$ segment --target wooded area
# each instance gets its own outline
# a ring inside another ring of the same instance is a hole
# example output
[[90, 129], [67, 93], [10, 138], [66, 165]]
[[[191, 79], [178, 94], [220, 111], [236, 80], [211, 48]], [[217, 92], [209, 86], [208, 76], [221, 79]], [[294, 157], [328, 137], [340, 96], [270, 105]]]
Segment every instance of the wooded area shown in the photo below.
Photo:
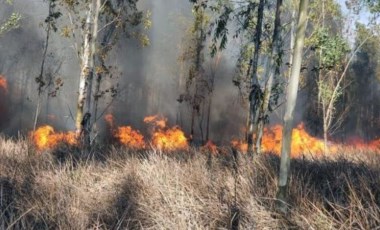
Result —
[[[356, 152], [380, 155], [380, 3], [376, 0], [192, 0], [188, 1], [162, 0], [139, 1], [135, 0], [46, 0], [24, 1], [0, 0], [0, 134], [4, 140], [26, 139], [28, 155], [38, 156], [46, 154], [54, 156], [74, 152], [74, 158], [82, 159], [96, 156], [101, 152], [123, 151], [146, 155], [158, 153], [171, 156], [177, 153], [190, 156], [204, 154], [211, 173], [212, 161], [225, 161], [231, 165], [231, 177], [235, 182], [235, 201], [230, 211], [228, 228], [237, 229], [242, 226], [240, 209], [236, 199], [242, 164], [249, 162], [246, 170], [263, 166], [271, 169], [275, 177], [271, 208], [287, 218], [294, 207], [293, 197], [294, 171], [291, 162], [303, 159], [319, 160], [313, 168], [323, 164], [321, 159], [349, 153], [348, 159], [357, 157]], [[375, 197], [371, 207], [376, 204], [376, 218], [380, 218], [379, 199]], [[358, 228], [365, 229], [380, 222], [366, 222]], [[279, 160], [266, 160], [274, 154]], [[21, 227], [7, 222], [4, 226]], [[224, 165], [215, 166], [222, 173]], [[365, 167], [371, 168], [374, 160]]]

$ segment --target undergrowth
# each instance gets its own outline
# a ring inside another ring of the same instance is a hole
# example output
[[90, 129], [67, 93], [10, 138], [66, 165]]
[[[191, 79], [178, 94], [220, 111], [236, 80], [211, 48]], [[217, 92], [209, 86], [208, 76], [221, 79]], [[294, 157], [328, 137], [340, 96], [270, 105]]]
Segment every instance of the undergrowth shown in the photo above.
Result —
[[287, 217], [277, 213], [275, 209], [275, 199], [279, 162], [277, 155], [265, 154], [252, 159], [240, 154], [237, 159], [228, 153], [214, 156], [192, 150], [188, 152], [167, 154], [156, 151], [135, 152], [121, 148], [99, 148], [91, 154], [82, 154], [78, 149], [62, 146], [55, 150], [38, 153], [24, 140], [9, 140], [0, 137], [0, 229], [230, 229], [237, 226], [241, 229], [376, 229], [380, 224], [380, 156], [372, 153], [356, 153], [353, 149], [333, 158], [302, 159], [293, 159], [289, 190], [290, 196], [289, 204], [291, 212]]

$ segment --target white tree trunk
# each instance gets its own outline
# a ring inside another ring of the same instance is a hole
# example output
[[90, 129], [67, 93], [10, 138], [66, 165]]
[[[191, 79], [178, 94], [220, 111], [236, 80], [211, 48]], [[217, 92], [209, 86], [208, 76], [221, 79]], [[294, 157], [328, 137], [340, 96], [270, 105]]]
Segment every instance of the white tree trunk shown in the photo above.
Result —
[[84, 32], [83, 51], [81, 61], [81, 70], [79, 86], [79, 92], [77, 104], [76, 125], [76, 130], [78, 135], [80, 135], [84, 132], [82, 123], [84, 116], [84, 112], [85, 108], [89, 109], [88, 101], [86, 101], [86, 97], [88, 97], [88, 94], [91, 94], [89, 85], [92, 85], [91, 80], [92, 80], [91, 76], [93, 72], [93, 59], [94, 51], [92, 50], [93, 46], [93, 29], [94, 17], [93, 12], [96, 4], [96, 0], [92, 0], [88, 8], [86, 22]]
[[293, 126], [293, 120], [294, 110], [296, 105], [299, 82], [300, 73], [302, 61], [302, 53], [304, 44], [305, 34], [308, 18], [308, 0], [300, 0], [298, 21], [297, 26], [293, 59], [293, 65], [291, 71], [291, 75], [289, 81], [289, 85], [287, 91], [287, 100], [284, 118], [283, 136], [282, 140], [281, 157], [281, 161], [280, 168], [278, 189], [279, 209], [283, 212], [287, 213], [287, 207], [286, 203], [287, 193], [286, 193], [290, 168], [290, 164], [291, 142]]

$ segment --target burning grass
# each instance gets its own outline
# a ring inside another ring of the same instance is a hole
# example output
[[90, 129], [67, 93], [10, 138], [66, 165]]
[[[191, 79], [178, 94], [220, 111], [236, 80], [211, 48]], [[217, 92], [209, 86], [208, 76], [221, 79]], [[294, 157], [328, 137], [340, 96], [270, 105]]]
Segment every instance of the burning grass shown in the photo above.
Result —
[[44, 125], [46, 126], [39, 127], [35, 132], [31, 132], [30, 136], [34, 143], [37, 149], [41, 151], [41, 150], [52, 149], [56, 148], [59, 144], [64, 143], [71, 145], [77, 145], [78, 141], [77, 140], [76, 134], [73, 132], [68, 132], [64, 133], [62, 132], [56, 133], [53, 127], [49, 126], [50, 125]]
[[[151, 152], [141, 154], [123, 149], [98, 150], [92, 156], [84, 156], [71, 148], [63, 148], [41, 154], [35, 154], [33, 148], [24, 140], [6, 140], [0, 137], [0, 217], [1, 229], [155, 229], [225, 229], [231, 227], [231, 217], [238, 208], [240, 215], [239, 224], [241, 229], [374, 229], [380, 225], [380, 158], [378, 154], [362, 153], [353, 159], [354, 151], [329, 159], [308, 160], [300, 158], [292, 161], [290, 194], [291, 214], [286, 217], [277, 214], [274, 209], [279, 158], [268, 153], [253, 160], [240, 155], [236, 169], [232, 155], [212, 155], [201, 154], [193, 150], [185, 154], [158, 155]], [[61, 151], [66, 157], [66, 161], [59, 161], [57, 151]]]

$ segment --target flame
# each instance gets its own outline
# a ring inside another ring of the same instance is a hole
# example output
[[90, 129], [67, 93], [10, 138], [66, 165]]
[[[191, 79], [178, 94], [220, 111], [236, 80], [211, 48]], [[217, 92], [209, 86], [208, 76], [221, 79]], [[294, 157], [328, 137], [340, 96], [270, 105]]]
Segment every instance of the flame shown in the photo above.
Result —
[[213, 142], [209, 140], [205, 145], [201, 147], [201, 152], [209, 152], [215, 155], [218, 154], [218, 148]]
[[116, 131], [114, 136], [124, 145], [131, 148], [136, 149], [140, 149], [145, 148], [145, 145], [144, 138], [140, 133], [139, 131], [136, 131], [131, 128], [133, 127], [128, 126], [124, 126], [122, 127], [118, 127], [118, 129]]
[[377, 151], [379, 151], [380, 149], [380, 139], [375, 139], [377, 140], [374, 140], [370, 142], [369, 141], [369, 145], [368, 143], [370, 149]]
[[144, 117], [144, 122], [153, 125], [152, 138], [152, 145], [157, 148], [161, 150], [173, 151], [176, 150], [185, 150], [189, 147], [187, 139], [183, 131], [177, 126], [171, 127], [173, 128], [168, 128], [166, 124], [167, 119], [157, 115], [152, 116]]
[[114, 118], [112, 114], [106, 114], [104, 118], [107, 123], [110, 127], [114, 127]]
[[77, 140], [76, 136], [74, 132], [60, 133], [55, 133], [54, 128], [48, 125], [40, 127], [36, 130], [37, 131], [31, 133], [31, 136], [33, 141], [35, 145], [38, 150], [43, 150], [50, 149], [54, 148], [61, 143], [66, 143], [70, 145], [75, 145], [77, 144]]
[[[297, 127], [293, 129], [292, 137], [291, 150], [291, 157], [299, 157], [305, 154], [315, 154], [317, 155], [322, 154], [325, 152], [323, 140], [312, 136], [306, 131], [304, 123], [300, 123]], [[279, 125], [275, 125], [264, 129], [264, 134], [262, 140], [262, 152], [270, 152], [278, 154], [282, 153], [281, 152], [281, 146], [283, 126]], [[354, 138], [349, 140], [345, 143], [339, 143], [329, 142], [327, 148], [327, 152], [330, 154], [338, 153], [340, 149], [341, 150], [349, 147], [366, 150], [375, 151], [380, 151], [380, 139], [369, 142], [368, 143], [363, 140], [359, 138]], [[244, 153], [246, 153], [248, 149], [248, 144], [244, 141], [235, 139], [231, 141], [231, 145], [238, 150]]]
[[231, 141], [231, 143], [232, 147], [233, 147], [239, 151], [243, 153], [246, 153], [248, 150], [248, 144], [244, 141], [235, 139]]
[[[314, 154], [320, 154], [324, 152], [324, 141], [312, 136], [306, 132], [305, 127], [303, 123], [300, 123], [297, 127], [293, 129], [292, 137], [291, 150], [291, 157], [298, 157], [303, 154], [313, 153]], [[283, 127], [280, 125], [275, 125], [271, 127], [264, 129], [264, 134], [262, 140], [262, 152], [270, 152], [280, 154], [282, 145], [281, 146]], [[242, 152], [247, 152], [248, 148], [248, 144], [246, 142], [239, 140], [232, 140], [231, 145], [237, 149]], [[328, 147], [330, 152], [337, 152], [338, 146], [330, 143]]]
[[[320, 139], [313, 137], [306, 132], [305, 128], [304, 123], [300, 123], [297, 127], [293, 129], [292, 137], [291, 150], [292, 151], [291, 156], [296, 158], [302, 154], [312, 153], [316, 154], [320, 154], [324, 152], [324, 141]], [[282, 133], [283, 129], [281, 125], [276, 125], [268, 130], [268, 128], [264, 129], [264, 133], [262, 141], [262, 148], [264, 152], [268, 152], [281, 153], [281, 147]], [[336, 147], [331, 143], [328, 147], [330, 152], [334, 152]]]
[[377, 139], [367, 142], [360, 138], [356, 137], [353, 137], [348, 140], [348, 145], [354, 148], [360, 149], [362, 150], [379, 151], [380, 151], [380, 139]]
[[9, 91], [8, 90], [8, 87], [7, 80], [3, 75], [0, 75], [0, 89], [1, 89], [5, 92]]
[[164, 129], [166, 126], [167, 119], [162, 117], [158, 115], [154, 115], [152, 116], [148, 116], [144, 118], [144, 122], [150, 124], [151, 124], [160, 129]]

